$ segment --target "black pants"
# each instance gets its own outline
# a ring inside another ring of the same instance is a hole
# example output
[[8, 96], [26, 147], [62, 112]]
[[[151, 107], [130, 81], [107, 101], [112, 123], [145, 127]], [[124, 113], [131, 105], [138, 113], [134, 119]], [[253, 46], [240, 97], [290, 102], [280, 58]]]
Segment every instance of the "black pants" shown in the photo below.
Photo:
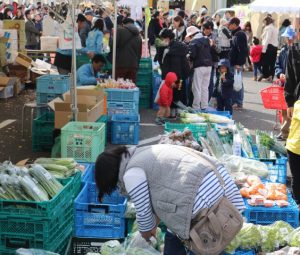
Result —
[[217, 110], [220, 111], [229, 111], [232, 116], [232, 103], [233, 105], [232, 100], [233, 102], [232, 97], [224, 98], [220, 95], [218, 95], [217, 98]]
[[289, 151], [288, 152], [288, 158], [291, 172], [292, 176], [292, 190], [294, 198], [297, 204], [299, 204], [300, 202], [300, 172], [299, 168], [300, 164], [300, 155], [294, 154], [293, 152]]
[[165, 242], [164, 251], [164, 255], [186, 255], [187, 253], [185, 248], [181, 241], [174, 235], [170, 233], [169, 234], [168, 230], [165, 236]]
[[267, 52], [262, 55], [262, 69], [263, 77], [265, 78], [269, 78], [270, 76], [274, 77], [275, 69], [275, 64], [277, 56], [277, 47], [272, 46], [274, 45], [269, 44], [266, 51]]

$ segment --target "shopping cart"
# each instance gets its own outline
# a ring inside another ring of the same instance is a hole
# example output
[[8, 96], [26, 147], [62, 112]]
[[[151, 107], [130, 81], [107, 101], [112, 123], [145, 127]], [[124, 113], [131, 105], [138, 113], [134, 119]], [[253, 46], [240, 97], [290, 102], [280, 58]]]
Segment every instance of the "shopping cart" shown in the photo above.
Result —
[[281, 111], [287, 109], [287, 106], [284, 95], [284, 88], [281, 86], [279, 86], [275, 83], [271, 86], [261, 90], [260, 94], [261, 94], [262, 101], [265, 109], [269, 109], [276, 110], [276, 123], [274, 127], [275, 130], [278, 129], [278, 122], [281, 118]]

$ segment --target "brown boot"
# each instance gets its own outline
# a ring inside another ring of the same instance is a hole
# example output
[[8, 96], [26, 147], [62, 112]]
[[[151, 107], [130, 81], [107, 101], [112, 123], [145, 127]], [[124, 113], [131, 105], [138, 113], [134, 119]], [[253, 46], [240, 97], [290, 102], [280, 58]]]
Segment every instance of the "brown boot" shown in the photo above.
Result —
[[253, 81], [257, 81], [257, 76], [254, 76], [253, 79]]

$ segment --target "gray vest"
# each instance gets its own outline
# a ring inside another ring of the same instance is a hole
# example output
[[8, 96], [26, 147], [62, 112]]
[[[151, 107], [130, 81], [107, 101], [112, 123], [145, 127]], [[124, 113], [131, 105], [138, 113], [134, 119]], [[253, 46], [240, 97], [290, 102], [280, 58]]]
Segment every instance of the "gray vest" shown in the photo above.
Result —
[[[134, 167], [142, 168], [145, 172], [147, 177], [152, 205], [154, 213], [163, 221], [170, 230], [184, 239], [189, 239], [189, 234], [192, 217], [192, 213], [196, 195], [204, 177], [213, 170], [209, 167], [199, 162], [199, 158], [189, 154], [190, 149], [172, 145], [162, 144], [149, 146], [136, 149], [129, 158], [123, 158], [120, 169], [119, 182], [120, 190], [124, 189], [123, 177], [126, 171]], [[200, 156], [216, 163], [212, 159], [201, 153], [194, 151]]]

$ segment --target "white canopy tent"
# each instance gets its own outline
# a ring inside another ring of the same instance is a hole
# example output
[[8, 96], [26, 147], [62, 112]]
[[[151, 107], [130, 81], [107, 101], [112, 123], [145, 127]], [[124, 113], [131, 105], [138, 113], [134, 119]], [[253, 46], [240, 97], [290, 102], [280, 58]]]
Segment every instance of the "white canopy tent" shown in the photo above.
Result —
[[250, 10], [256, 12], [279, 13], [286, 13], [299, 14], [300, 12], [300, 0], [255, 0], [254, 2], [249, 5]]

